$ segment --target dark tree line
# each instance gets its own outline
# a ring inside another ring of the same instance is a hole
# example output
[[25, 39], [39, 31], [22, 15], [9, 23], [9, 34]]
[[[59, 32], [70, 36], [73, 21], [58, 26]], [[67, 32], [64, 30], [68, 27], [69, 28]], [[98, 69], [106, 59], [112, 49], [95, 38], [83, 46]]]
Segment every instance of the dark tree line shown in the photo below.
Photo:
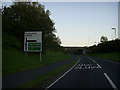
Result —
[[11, 5], [12, 6], [7, 7], [3, 7], [2, 12], [2, 24], [3, 22], [2, 29], [3, 43], [3, 47], [7, 46], [5, 45], [10, 45], [17, 48], [21, 49], [22, 48], [23, 50], [24, 36], [24, 32], [27, 31], [42, 31], [43, 37], [42, 35], [43, 43], [43, 51], [45, 51], [45, 49], [52, 49], [56, 50], [60, 49], [60, 43], [61, 43], [60, 39], [53, 33], [56, 32], [55, 28], [55, 24], [52, 19], [48, 16], [50, 16], [50, 11], [48, 10], [45, 11], [45, 7], [37, 2], [16, 2]]
[[99, 43], [96, 47], [96, 45], [89, 47], [89, 52], [96, 53], [101, 53], [114, 52], [120, 52], [120, 39], [116, 39], [116, 40], [109, 41], [101, 43]]

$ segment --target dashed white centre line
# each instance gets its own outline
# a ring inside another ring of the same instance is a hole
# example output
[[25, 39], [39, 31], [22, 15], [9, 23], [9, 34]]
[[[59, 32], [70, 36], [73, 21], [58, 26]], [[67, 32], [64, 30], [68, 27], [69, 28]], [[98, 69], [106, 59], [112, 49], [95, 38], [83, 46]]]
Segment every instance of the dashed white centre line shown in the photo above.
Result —
[[[116, 86], [107, 74], [108, 73], [104, 73], [105, 76], [111, 85], [114, 90], [118, 90], [118, 88]], [[101, 68], [101, 66], [97, 63], [96, 63], [94, 59], [93, 62], [95, 62], [99, 68]]]
[[[69, 72], [78, 64], [80, 60], [75, 64], [75, 65], [64, 74], [54, 82], [48, 86], [45, 90], [46, 90], [52, 86], [63, 77]], [[108, 73], [104, 73], [105, 76], [111, 85], [114, 90], [118, 90], [118, 88], [116, 86], [107, 74]], [[100, 69], [101, 67], [101, 66], [93, 60], [93, 62], [95, 62]], [[85, 65], [86, 64], [82, 64], [81, 66], [85, 66]], [[81, 69], [82, 67], [79, 68]], [[78, 66], [80, 66], [79, 64]], [[89, 66], [88, 68], [90, 68]], [[91, 69], [93, 69], [92, 67]], [[85, 68], [86, 68], [87, 67], [85, 67]], [[84, 69], [84, 68], [83, 67], [83, 69]]]
[[105, 72], [104, 74], [105, 76], [111, 85], [114, 89], [114, 90], [118, 90], [116, 86], [110, 78]]
[[100, 68], [102, 67], [98, 64], [96, 65]]

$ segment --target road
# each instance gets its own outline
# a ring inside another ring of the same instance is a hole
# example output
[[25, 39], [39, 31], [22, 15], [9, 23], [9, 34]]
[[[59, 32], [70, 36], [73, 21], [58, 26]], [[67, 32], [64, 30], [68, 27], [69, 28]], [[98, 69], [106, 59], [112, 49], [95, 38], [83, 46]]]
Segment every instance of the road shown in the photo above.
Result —
[[107, 88], [115, 90], [119, 90], [120, 88], [120, 64], [115, 62], [99, 58], [94, 57], [82, 56], [81, 56], [80, 60], [69, 70], [64, 74], [53, 82], [49, 84], [46, 88], [46, 89], [55, 88]]

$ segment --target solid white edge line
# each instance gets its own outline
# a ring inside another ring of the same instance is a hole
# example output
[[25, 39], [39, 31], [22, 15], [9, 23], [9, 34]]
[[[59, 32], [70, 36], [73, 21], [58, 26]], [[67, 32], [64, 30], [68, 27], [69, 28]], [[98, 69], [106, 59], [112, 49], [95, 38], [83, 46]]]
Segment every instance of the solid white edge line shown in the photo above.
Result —
[[108, 73], [104, 73], [105, 76], [111, 85], [114, 89], [114, 90], [118, 90], [116, 86], [107, 74]]
[[45, 90], [46, 90], [56, 83], [58, 81], [68, 73], [78, 64], [80, 60], [76, 63], [76, 64], [65, 73], [55, 81], [47, 87], [46, 88]]

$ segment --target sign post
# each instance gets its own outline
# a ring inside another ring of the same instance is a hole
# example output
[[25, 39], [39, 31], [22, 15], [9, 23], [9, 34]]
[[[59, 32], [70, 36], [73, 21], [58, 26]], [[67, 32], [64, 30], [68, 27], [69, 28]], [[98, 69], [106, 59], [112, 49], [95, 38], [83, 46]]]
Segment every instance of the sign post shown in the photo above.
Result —
[[41, 57], [42, 47], [42, 32], [40, 31], [31, 31], [29, 32], [25, 32], [24, 39], [24, 50], [26, 55], [28, 51], [29, 52], [40, 52], [40, 61], [42, 61], [42, 55]]
[[40, 63], [42, 60], [42, 56], [40, 51]]

